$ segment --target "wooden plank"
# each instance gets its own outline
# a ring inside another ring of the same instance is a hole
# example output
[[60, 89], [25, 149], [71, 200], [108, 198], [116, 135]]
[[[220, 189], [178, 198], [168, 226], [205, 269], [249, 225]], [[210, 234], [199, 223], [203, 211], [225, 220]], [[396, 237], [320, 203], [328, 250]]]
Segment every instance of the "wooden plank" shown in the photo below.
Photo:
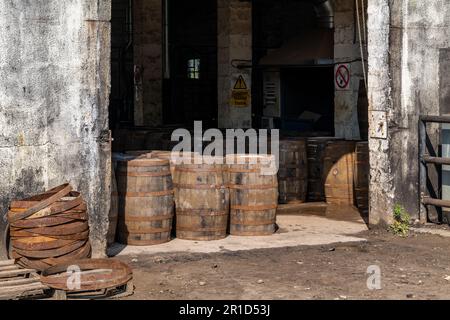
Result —
[[17, 280], [24, 279], [24, 278], [23, 274], [22, 276], [10, 277], [4, 278], [0, 278], [0, 283], [6, 282], [12, 280]]
[[31, 299], [29, 298], [44, 296], [44, 291], [41, 289], [36, 289], [38, 290], [34, 290], [25, 292], [12, 293], [6, 294], [1, 294], [0, 292], [0, 300], [10, 300], [27, 299]]
[[0, 278], [4, 278], [17, 276], [20, 275], [24, 275], [35, 272], [35, 270], [33, 269], [21, 269], [17, 270], [12, 270], [4, 271], [0, 272]]
[[450, 158], [435, 157], [427, 156], [423, 156], [423, 161], [426, 163], [430, 163], [442, 165], [450, 165]]
[[14, 294], [19, 294], [27, 292], [27, 291], [42, 290], [48, 289], [48, 287], [39, 282], [36, 282], [36, 283], [20, 285], [8, 287], [0, 288], [0, 295], [5, 295], [9, 294], [13, 295]]
[[3, 287], [9, 287], [17, 285], [31, 284], [34, 283], [40, 283], [40, 281], [38, 279], [34, 278], [23, 278], [19, 279], [12, 279], [14, 280], [0, 282], [0, 292]]
[[20, 269], [19, 266], [15, 265], [10, 265], [12, 266], [6, 266], [0, 267], [0, 272], [14, 270], [18, 270]]
[[4, 261], [0, 261], [0, 267], [5, 266], [10, 266], [15, 264], [15, 260], [6, 260]]

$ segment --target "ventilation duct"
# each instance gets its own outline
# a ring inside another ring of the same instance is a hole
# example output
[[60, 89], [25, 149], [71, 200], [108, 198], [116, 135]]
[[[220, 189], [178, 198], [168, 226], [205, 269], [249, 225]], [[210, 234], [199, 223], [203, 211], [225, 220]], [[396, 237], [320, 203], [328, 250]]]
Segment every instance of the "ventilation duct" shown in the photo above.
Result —
[[319, 27], [323, 28], [332, 29], [334, 28], [334, 9], [332, 4], [330, 0], [310, 0], [314, 6], [314, 7], [318, 21], [318, 23]]

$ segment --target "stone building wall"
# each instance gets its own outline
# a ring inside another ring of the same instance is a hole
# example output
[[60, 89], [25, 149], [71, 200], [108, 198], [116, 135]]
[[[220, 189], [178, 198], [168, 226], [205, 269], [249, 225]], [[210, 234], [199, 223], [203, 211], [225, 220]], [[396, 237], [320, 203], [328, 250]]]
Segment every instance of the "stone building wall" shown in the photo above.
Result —
[[[90, 219], [92, 245], [96, 256], [104, 255], [108, 220], [110, 185], [110, 147], [108, 125], [108, 106], [110, 74], [110, 1], [76, 0], [49, 0], [45, 1], [0, 1], [0, 181], [0, 233], [5, 234], [6, 214], [10, 200], [29, 196], [69, 181], [74, 188], [80, 190], [87, 201]], [[0, 239], [0, 258], [5, 256], [4, 243]]]

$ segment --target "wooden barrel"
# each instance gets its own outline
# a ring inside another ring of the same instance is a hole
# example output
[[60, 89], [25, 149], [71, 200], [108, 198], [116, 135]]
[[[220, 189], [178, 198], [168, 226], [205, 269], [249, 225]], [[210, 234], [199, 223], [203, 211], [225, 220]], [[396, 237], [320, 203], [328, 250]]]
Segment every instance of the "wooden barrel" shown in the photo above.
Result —
[[328, 204], [343, 205], [354, 205], [354, 194], [353, 190], [354, 176], [353, 172], [354, 168], [354, 163], [355, 141], [334, 141], [329, 142], [325, 150], [324, 166], [325, 188], [326, 200]]
[[170, 160], [172, 152], [171, 151], [155, 150], [156, 151], [152, 151], [151, 154], [152, 158], [156, 158], [166, 160]]
[[306, 145], [306, 140], [299, 138], [297, 139], [280, 140], [280, 156], [278, 176], [279, 188], [279, 202], [283, 204], [296, 202], [301, 203], [305, 202], [307, 197], [308, 175], [308, 165]]
[[229, 191], [226, 186], [226, 175], [223, 164], [177, 164], [174, 173], [174, 181], [176, 200], [176, 232], [177, 238], [188, 240], [197, 240], [204, 241], [217, 240], [225, 238], [227, 234], [227, 230], [229, 214]]
[[[181, 163], [181, 159], [185, 159], [189, 158], [191, 162], [194, 155], [200, 156], [199, 155], [198, 153], [188, 152], [182, 153], [178, 153], [170, 151], [162, 151], [156, 150], [158, 151], [153, 151], [151, 154], [151, 158], [158, 159], [166, 160], [170, 161], [170, 169], [173, 181], [175, 178], [175, 169], [177, 165], [177, 164]], [[176, 232], [177, 218], [176, 214], [174, 215], [172, 232], [173, 236], [176, 236]], [[175, 211], [175, 202], [174, 204], [174, 213]]]
[[274, 156], [248, 155], [228, 155], [225, 160], [228, 166], [231, 210], [230, 234], [238, 236], [263, 236], [273, 234], [276, 230], [276, 214], [278, 202], [278, 182]]
[[308, 168], [308, 202], [322, 202], [326, 200], [325, 195], [324, 166], [325, 149], [329, 141], [335, 141], [338, 139], [331, 137], [313, 137], [307, 139], [307, 146]]
[[196, 157], [201, 157], [199, 153], [191, 152], [183, 152], [181, 153], [169, 151], [162, 151], [156, 150], [158, 151], [153, 151], [150, 155], [151, 158], [158, 159], [166, 160], [170, 161], [170, 168], [172, 175], [173, 180], [174, 178], [174, 174], [176, 166], [184, 161], [188, 159], [191, 164], [193, 157], [198, 156]]
[[132, 159], [134, 160], [119, 161], [117, 173], [119, 204], [119, 220], [118, 231], [119, 241], [124, 244], [135, 245], [153, 245], [163, 243], [170, 241], [173, 215], [174, 202], [172, 178], [171, 178], [169, 162], [167, 160], [151, 159]]
[[356, 145], [355, 155], [354, 178], [356, 204], [358, 208], [362, 213], [367, 215], [369, 210], [369, 180], [370, 174], [369, 155], [369, 151], [368, 142], [358, 142]]

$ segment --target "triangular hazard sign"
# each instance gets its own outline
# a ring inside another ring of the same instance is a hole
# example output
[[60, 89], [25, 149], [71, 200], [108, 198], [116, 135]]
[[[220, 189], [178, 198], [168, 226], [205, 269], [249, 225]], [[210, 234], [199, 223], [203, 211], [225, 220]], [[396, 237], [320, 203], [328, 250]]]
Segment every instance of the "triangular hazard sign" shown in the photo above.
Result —
[[235, 90], [246, 90], [248, 89], [245, 81], [242, 75], [240, 75], [234, 87]]

